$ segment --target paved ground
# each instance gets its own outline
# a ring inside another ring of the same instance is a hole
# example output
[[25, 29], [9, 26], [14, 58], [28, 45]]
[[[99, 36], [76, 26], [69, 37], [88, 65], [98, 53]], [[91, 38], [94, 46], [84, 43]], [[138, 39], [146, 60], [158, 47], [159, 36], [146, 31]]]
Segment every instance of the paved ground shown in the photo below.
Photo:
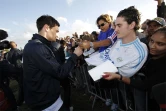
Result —
[[[83, 90], [81, 89], [77, 89], [73, 87], [72, 88], [72, 102], [74, 109], [74, 111], [92, 111], [92, 107], [93, 99], [90, 99], [91, 95], [90, 95]], [[111, 111], [109, 110], [110, 108], [111, 107], [107, 107], [101, 100], [97, 100], [95, 104], [94, 109], [93, 111]], [[11, 86], [14, 93], [17, 98], [17, 83], [15, 81], [11, 81], [10, 87]], [[27, 106], [24, 104], [23, 104], [20, 109], [22, 110], [20, 111], [29, 111]], [[59, 110], [62, 111], [64, 110]]]

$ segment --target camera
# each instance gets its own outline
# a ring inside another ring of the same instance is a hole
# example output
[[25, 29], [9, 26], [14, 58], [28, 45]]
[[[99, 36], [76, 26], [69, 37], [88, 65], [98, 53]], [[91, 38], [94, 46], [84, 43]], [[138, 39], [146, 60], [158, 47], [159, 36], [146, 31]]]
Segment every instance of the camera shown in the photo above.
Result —
[[[0, 51], [1, 50], [10, 48], [10, 46], [9, 41], [3, 39], [6, 39], [8, 36], [7, 32], [1, 29], [0, 28]], [[1, 41], [1, 40], [5, 40], [3, 41]]]
[[6, 39], [8, 36], [7, 32], [1, 29], [0, 30], [0, 41]]
[[11, 48], [10, 47], [10, 45], [9, 41], [5, 40], [1, 42], [0, 43], [0, 50], [7, 49]]

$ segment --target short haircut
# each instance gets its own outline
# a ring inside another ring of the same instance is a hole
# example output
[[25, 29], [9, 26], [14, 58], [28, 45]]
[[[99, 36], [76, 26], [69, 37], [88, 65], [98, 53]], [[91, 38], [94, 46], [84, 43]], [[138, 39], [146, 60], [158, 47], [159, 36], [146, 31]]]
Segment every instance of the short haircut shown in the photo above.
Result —
[[46, 23], [50, 28], [51, 28], [55, 26], [56, 24], [59, 28], [60, 25], [58, 21], [54, 18], [51, 16], [47, 15], [43, 15], [37, 19], [36, 23], [38, 31], [38, 32], [41, 31], [41, 30]]
[[132, 24], [130, 23], [135, 22], [136, 26], [135, 24], [134, 30], [137, 31], [140, 27], [140, 21], [141, 17], [140, 19], [140, 14], [138, 10], [133, 6], [131, 6], [127, 8], [123, 10], [122, 10], [118, 13], [117, 17], [124, 17], [125, 21], [127, 21], [128, 24]]

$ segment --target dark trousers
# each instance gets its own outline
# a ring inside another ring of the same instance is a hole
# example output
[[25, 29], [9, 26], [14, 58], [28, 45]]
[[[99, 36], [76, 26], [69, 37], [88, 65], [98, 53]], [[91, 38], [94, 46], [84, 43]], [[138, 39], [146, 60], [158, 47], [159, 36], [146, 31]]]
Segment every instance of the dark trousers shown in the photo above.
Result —
[[10, 101], [11, 107], [10, 109], [13, 110], [17, 109], [17, 103], [14, 95], [11, 89], [8, 85], [5, 85], [1, 80], [0, 87], [1, 89], [2, 87], [2, 91], [3, 90], [5, 95], [8, 99], [9, 103]]
[[118, 94], [117, 87], [118, 81], [117, 80], [113, 80], [109, 81], [108, 80], [100, 79], [100, 87], [106, 89], [109, 94], [110, 97], [111, 95], [111, 98], [113, 102], [113, 103], [118, 104], [118, 100], [116, 99], [118, 99], [118, 95], [116, 94]]
[[141, 90], [137, 89], [125, 84], [126, 83], [121, 82], [120, 81], [119, 86], [120, 93], [122, 97], [123, 105], [124, 105], [126, 110], [133, 109], [135, 109], [135, 111], [146, 111], [147, 104], [146, 103], [146, 92]]
[[[136, 88], [131, 87], [133, 88], [131, 88], [134, 98], [135, 106], [135, 111], [146, 111], [147, 107], [147, 100], [148, 94], [147, 96], [146, 91], [140, 90]], [[142, 80], [142, 79], [139, 75], [135, 75], [134, 78], [138, 80]]]
[[121, 97], [122, 101], [121, 100], [121, 105], [124, 106], [125, 110], [128, 111], [128, 109], [133, 107], [133, 96], [130, 89], [130, 86], [125, 84], [126, 83], [120, 82], [119, 82], [118, 86], [120, 93], [119, 93]]
[[71, 105], [71, 92], [70, 81], [68, 77], [60, 81], [60, 83], [64, 90], [64, 94], [63, 103], [64, 108], [69, 108]]
[[16, 75], [20, 73], [21, 73], [21, 72], [7, 61], [5, 60], [1, 61], [0, 62], [0, 88], [2, 88], [2, 91], [3, 89], [5, 95], [8, 99], [11, 104], [11, 109], [17, 109], [17, 103], [14, 95], [10, 87], [9, 86], [9, 81], [8, 84], [4, 83], [5, 80], [8, 80], [9, 77], [11, 77], [11, 74], [16, 74]]
[[18, 88], [19, 86], [18, 91], [18, 97], [17, 102], [18, 106], [21, 106], [24, 100], [24, 96], [23, 87], [23, 73], [21, 73], [15, 78], [18, 83]]

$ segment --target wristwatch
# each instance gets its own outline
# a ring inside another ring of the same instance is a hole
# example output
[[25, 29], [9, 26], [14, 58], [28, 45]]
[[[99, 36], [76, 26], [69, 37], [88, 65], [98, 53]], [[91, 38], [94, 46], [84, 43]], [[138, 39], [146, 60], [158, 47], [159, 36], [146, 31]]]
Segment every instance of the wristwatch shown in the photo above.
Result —
[[90, 42], [90, 47], [93, 48], [93, 46], [94, 46], [92, 42]]

